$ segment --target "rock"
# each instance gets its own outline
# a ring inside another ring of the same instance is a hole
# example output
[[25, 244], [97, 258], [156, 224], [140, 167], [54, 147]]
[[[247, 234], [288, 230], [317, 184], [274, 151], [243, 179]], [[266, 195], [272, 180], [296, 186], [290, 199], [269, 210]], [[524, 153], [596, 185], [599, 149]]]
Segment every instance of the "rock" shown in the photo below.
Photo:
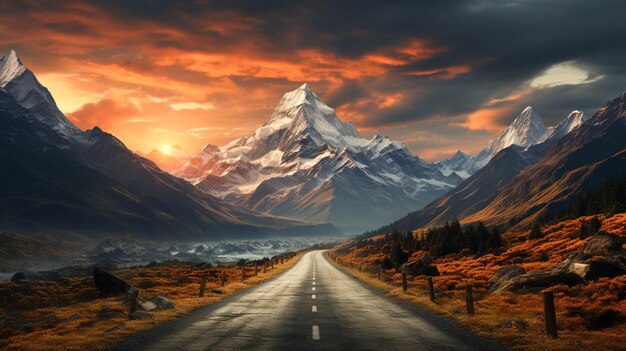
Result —
[[141, 301], [143, 302], [139, 302], [138, 306], [141, 310], [150, 311], [157, 309], [157, 305], [153, 302], [149, 301]]
[[218, 289], [213, 289], [209, 291], [212, 293], [217, 294], [223, 294], [223, 291]]
[[132, 320], [144, 319], [149, 318], [153, 318], [152, 313], [146, 311], [142, 311], [138, 310], [129, 314], [129, 318]]
[[491, 292], [499, 291], [513, 278], [526, 273], [526, 271], [521, 267], [517, 265], [508, 265], [500, 268], [496, 272], [489, 280]]
[[166, 310], [175, 308], [174, 305], [171, 300], [165, 297], [159, 295], [152, 297], [152, 298], [148, 300], [156, 305], [156, 307], [154, 311]]
[[565, 284], [569, 286], [580, 284], [585, 282], [584, 278], [570, 269], [570, 266], [578, 260], [580, 253], [576, 253], [576, 257], [572, 255], [554, 267], [546, 270], [524, 273], [520, 267], [512, 266], [502, 267], [490, 280], [492, 285], [490, 291], [497, 294], [506, 291], [520, 292], [535, 291], [539, 291], [551, 286], [559, 284]]
[[611, 256], [616, 253], [623, 251], [622, 245], [624, 240], [614, 235], [606, 234], [598, 234], [590, 239], [586, 244], [583, 250], [584, 254], [592, 256]]
[[491, 285], [490, 292], [499, 293], [505, 291], [538, 291], [557, 284], [565, 284], [571, 286], [584, 283], [603, 277], [614, 277], [626, 274], [626, 251], [622, 247], [622, 239], [608, 234], [599, 234], [589, 240], [582, 251], [569, 253], [560, 263], [551, 268], [540, 271], [526, 273], [521, 268], [514, 266], [502, 267], [490, 280]]
[[[569, 255], [560, 263], [555, 267], [563, 270], [567, 270], [578, 275], [585, 280], [595, 280], [602, 277], [614, 277], [626, 274], [626, 255], [622, 255], [621, 249], [612, 249], [608, 251], [603, 251], [609, 247], [603, 237], [594, 242], [591, 249], [587, 251], [587, 247], [581, 252], [576, 252]], [[589, 255], [584, 251], [596, 253], [593, 255]], [[604, 255], [599, 255], [600, 252], [604, 252]], [[600, 241], [602, 246], [597, 245]], [[590, 242], [593, 242], [594, 237]], [[608, 244], [613, 246], [613, 243]]]
[[400, 271], [408, 275], [416, 276], [418, 275], [437, 276], [441, 275], [435, 265], [434, 267], [432, 264], [433, 261], [431, 256], [427, 253], [415, 259], [411, 259], [400, 267]]
[[153, 268], [158, 266], [158, 263], [156, 261], [152, 261], [145, 266], [147, 268]]
[[29, 333], [35, 331], [35, 328], [32, 326], [28, 324], [24, 324], [21, 329], [24, 332]]
[[22, 272], [18, 272], [14, 274], [10, 281], [13, 282], [19, 283], [28, 280], [26, 275]]
[[100, 292], [101, 296], [108, 296], [120, 294], [125, 293], [130, 289], [130, 285], [126, 282], [105, 271], [95, 268], [93, 274], [94, 283]]

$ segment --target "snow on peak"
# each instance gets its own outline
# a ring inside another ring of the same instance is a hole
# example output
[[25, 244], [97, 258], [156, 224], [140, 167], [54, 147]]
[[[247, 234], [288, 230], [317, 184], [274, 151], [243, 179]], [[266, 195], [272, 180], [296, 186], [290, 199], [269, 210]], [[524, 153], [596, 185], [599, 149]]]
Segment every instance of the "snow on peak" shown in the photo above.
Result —
[[[351, 123], [343, 123], [336, 115], [334, 109], [323, 103], [311, 89], [308, 84], [304, 83], [298, 88], [283, 95], [279, 103], [266, 123], [256, 131], [252, 137], [245, 140], [244, 145], [257, 140], [265, 140], [276, 133], [289, 128], [289, 135], [309, 135], [317, 145], [327, 144], [337, 148], [345, 147], [348, 143], [344, 138], [361, 138], [356, 129]], [[235, 145], [229, 145], [221, 150], [228, 149]]]
[[581, 125], [588, 119], [583, 112], [578, 110], [574, 110], [561, 122], [556, 126], [549, 128], [546, 139], [559, 139], [576, 129]]
[[26, 69], [19, 58], [14, 50], [12, 50], [0, 58], [0, 88], [5, 87], [10, 81], [24, 73]]
[[490, 142], [484, 151], [488, 152], [492, 156], [503, 149], [512, 145], [527, 146], [533, 145], [542, 142], [545, 138], [547, 131], [538, 113], [534, 111], [532, 107], [528, 106], [518, 115], [510, 126], [505, 129], [499, 137]]
[[221, 151], [219, 147], [215, 145], [211, 144], [207, 144], [202, 148], [202, 152], [205, 153], [209, 154], [218, 153]]

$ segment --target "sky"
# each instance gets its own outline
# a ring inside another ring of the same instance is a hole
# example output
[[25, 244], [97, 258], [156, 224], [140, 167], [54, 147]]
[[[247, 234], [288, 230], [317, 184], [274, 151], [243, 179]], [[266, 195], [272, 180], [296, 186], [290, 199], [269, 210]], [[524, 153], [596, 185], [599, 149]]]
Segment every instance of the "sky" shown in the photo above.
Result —
[[475, 154], [530, 104], [549, 126], [556, 124], [575, 108], [592, 116], [604, 103], [626, 89], [625, 1], [552, 0], [502, 1], [307, 1], [64, 1], [60, 2], [0, 0], [0, 52], [15, 49], [24, 63], [52, 93], [61, 110], [82, 130], [97, 126], [119, 137], [129, 148], [146, 153], [155, 148], [177, 145], [194, 154], [206, 143], [222, 145], [238, 137], [252, 134], [269, 116], [283, 94], [307, 82], [317, 95], [335, 110], [343, 122], [352, 121], [365, 138], [377, 133], [402, 141], [417, 155], [430, 162], [450, 156], [457, 150]]

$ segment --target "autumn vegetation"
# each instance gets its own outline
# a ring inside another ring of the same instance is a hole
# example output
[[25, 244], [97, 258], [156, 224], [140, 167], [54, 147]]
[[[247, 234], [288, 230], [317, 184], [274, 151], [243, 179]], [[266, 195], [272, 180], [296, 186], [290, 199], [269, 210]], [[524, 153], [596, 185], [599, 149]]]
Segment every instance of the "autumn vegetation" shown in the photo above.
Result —
[[[12, 282], [0, 283], [0, 321], [8, 318], [20, 324], [20, 328], [0, 327], [0, 349], [15, 350], [101, 350], [128, 336], [215, 302], [260, 283], [288, 269], [301, 256], [302, 251], [291, 260], [278, 260], [265, 271], [263, 265], [259, 266], [257, 276], [253, 264], [245, 265], [246, 279], [242, 280], [241, 262], [215, 268], [208, 264], [200, 265], [196, 263], [166, 263], [116, 270], [111, 272], [139, 289], [139, 300], [146, 300], [155, 296], [164, 296], [173, 302], [175, 309], [156, 312], [149, 318], [137, 320], [128, 320], [128, 307], [124, 302], [124, 296], [101, 297], [91, 276], [92, 267], [78, 268], [72, 274], [64, 275], [60, 281], [37, 281], [16, 283]], [[206, 277], [205, 297], [198, 298], [201, 278]], [[220, 281], [223, 272], [227, 280], [222, 288]]]
[[[528, 272], [536, 272], [554, 267], [570, 254], [581, 250], [596, 235], [612, 235], [626, 239], [626, 212], [610, 216], [602, 214], [586, 216], [545, 225], [536, 224], [527, 231], [506, 232], [502, 234], [475, 224], [471, 227], [464, 227], [455, 222], [430, 230], [418, 230], [411, 233], [394, 232], [367, 238], [360, 238], [330, 252], [338, 261], [338, 266], [393, 296], [427, 306], [442, 314], [458, 320], [461, 324], [483, 335], [493, 338], [520, 350], [626, 350], [623, 337], [626, 333], [626, 275], [607, 277], [571, 286], [560, 284], [547, 287], [555, 293], [559, 338], [553, 339], [546, 336], [543, 314], [543, 305], [539, 291], [528, 290], [512, 292], [492, 293], [490, 280], [501, 267], [517, 264]], [[408, 276], [408, 293], [401, 290], [401, 266], [429, 254], [438, 274], [432, 274], [436, 290], [437, 303], [431, 303], [426, 293], [426, 275]], [[476, 315], [470, 316], [465, 313], [465, 286], [472, 285], [476, 301]], [[379, 267], [383, 268], [382, 280], [376, 277]]]

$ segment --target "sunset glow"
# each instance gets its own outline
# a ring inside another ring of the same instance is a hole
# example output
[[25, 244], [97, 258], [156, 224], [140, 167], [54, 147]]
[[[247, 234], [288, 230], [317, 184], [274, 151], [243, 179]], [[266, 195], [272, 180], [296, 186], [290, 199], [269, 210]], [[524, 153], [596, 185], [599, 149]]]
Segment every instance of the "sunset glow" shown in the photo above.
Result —
[[[192, 153], [208, 143], [221, 145], [251, 133], [266, 120], [282, 94], [306, 82], [347, 121], [352, 121], [366, 137], [380, 132], [398, 139], [413, 139], [427, 130], [432, 137], [406, 145], [418, 155], [441, 154], [431, 143], [446, 141], [449, 150], [475, 150], [498, 133], [534, 98], [563, 83], [589, 90], [607, 78], [583, 60], [541, 61], [518, 76], [507, 79], [497, 74], [498, 60], [508, 60], [507, 51], [486, 52], [463, 41], [464, 27], [472, 28], [473, 19], [465, 23], [456, 21], [452, 32], [446, 25], [445, 8], [428, 12], [441, 27], [436, 36], [420, 27], [420, 18], [405, 17], [414, 11], [390, 7], [389, 12], [413, 25], [381, 31], [361, 22], [358, 30], [325, 30], [323, 26], [307, 26], [307, 19], [293, 20], [292, 15], [317, 11], [294, 4], [259, 15], [218, 6], [209, 11], [199, 7], [162, 8], [163, 14], [142, 14], [137, 8], [70, 1], [43, 7], [34, 12], [11, 2], [4, 2], [0, 8], [5, 15], [0, 23], [1, 51], [16, 49], [25, 62], [52, 92], [61, 110], [83, 130], [97, 126], [118, 136], [129, 148], [146, 153], [159, 148], [163, 137]], [[547, 101], [536, 108], [553, 124], [570, 111]], [[470, 6], [458, 9], [479, 17], [490, 15], [484, 9]], [[333, 13], [337, 16], [355, 16], [353, 7], [339, 6]], [[499, 28], [487, 28], [482, 42], [496, 41]], [[501, 7], [499, 18], [518, 18], [517, 14]], [[375, 9], [365, 6], [358, 9], [367, 18]], [[568, 94], [559, 98], [572, 100], [572, 108], [584, 109]], [[288, 30], [273, 31], [273, 25], [293, 26]], [[501, 106], [489, 106], [489, 101], [499, 100]], [[467, 137], [462, 144], [457, 137], [461, 133]], [[345, 43], [362, 43], [357, 49]]]

